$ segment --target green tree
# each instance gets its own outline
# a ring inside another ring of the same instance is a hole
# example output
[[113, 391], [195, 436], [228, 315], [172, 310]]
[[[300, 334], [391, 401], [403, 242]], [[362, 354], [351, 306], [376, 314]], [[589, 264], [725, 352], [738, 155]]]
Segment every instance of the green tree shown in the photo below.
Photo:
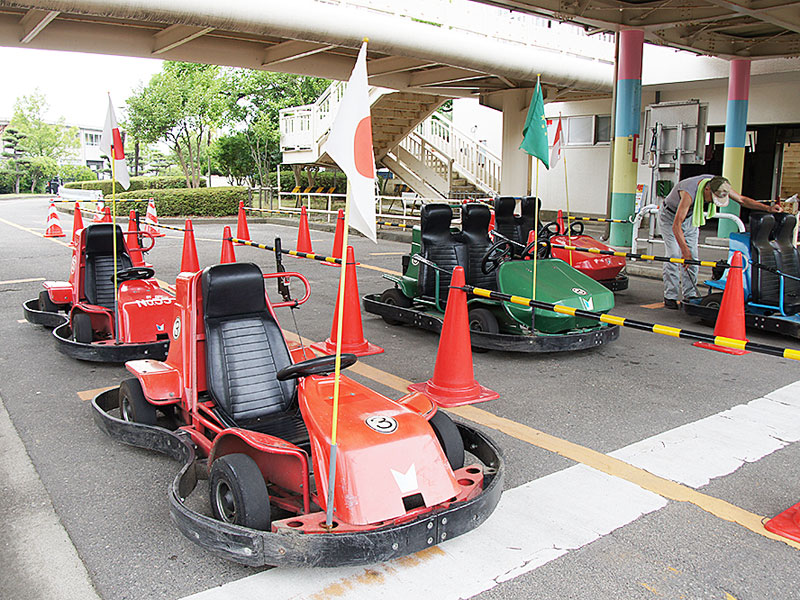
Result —
[[24, 145], [27, 153], [32, 156], [39, 156], [48, 157], [57, 161], [74, 156], [80, 145], [78, 130], [74, 127], [67, 127], [62, 116], [56, 123], [47, 123], [43, 118], [49, 106], [43, 93], [37, 89], [30, 95], [21, 97], [16, 100], [10, 125], [26, 136]]
[[97, 176], [95, 172], [87, 166], [81, 165], [59, 165], [57, 174], [61, 177], [64, 182], [75, 181], [84, 181], [97, 180]]
[[47, 181], [53, 178], [58, 172], [58, 165], [53, 158], [46, 156], [33, 156], [26, 159], [26, 169], [31, 180], [31, 185], [30, 189], [31, 193], [36, 192], [39, 184]]
[[24, 166], [24, 158], [25, 154], [24, 141], [27, 135], [10, 126], [3, 131], [2, 144], [3, 148], [2, 155], [4, 159], [3, 163], [0, 167], [0, 171], [13, 181], [13, 192], [19, 195], [21, 179], [25, 173]]
[[252, 186], [254, 182], [254, 175], [256, 168], [247, 134], [242, 132], [231, 135], [223, 136], [214, 141], [211, 152], [213, 163], [222, 175], [226, 177], [230, 185], [242, 185], [246, 179]]
[[268, 185], [268, 177], [273, 165], [281, 163], [279, 121], [279, 113], [280, 109], [313, 103], [331, 83], [325, 79], [244, 69], [232, 69], [226, 72], [223, 89], [226, 99], [226, 121], [232, 128], [242, 130], [247, 139], [254, 167], [257, 184], [263, 186]]
[[162, 140], [167, 143], [176, 156], [186, 179], [188, 187], [199, 187], [204, 155], [202, 149], [204, 136], [210, 128], [219, 123], [224, 109], [224, 97], [220, 94], [222, 86], [219, 66], [172, 62], [165, 62], [162, 71], [153, 76], [147, 86], [141, 88], [127, 100], [129, 131], [136, 139], [149, 144]]

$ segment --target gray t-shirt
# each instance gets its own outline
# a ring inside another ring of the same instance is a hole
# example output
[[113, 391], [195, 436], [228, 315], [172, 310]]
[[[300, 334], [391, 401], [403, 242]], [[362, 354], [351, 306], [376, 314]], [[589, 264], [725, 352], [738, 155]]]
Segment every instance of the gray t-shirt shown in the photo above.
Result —
[[704, 174], [682, 180], [672, 189], [665, 199], [664, 205], [672, 214], [676, 213], [681, 200], [679, 192], [684, 191], [688, 193], [692, 199], [686, 218], [691, 217], [693, 210], [693, 206], [698, 187], [702, 180], [713, 178], [715, 175]]

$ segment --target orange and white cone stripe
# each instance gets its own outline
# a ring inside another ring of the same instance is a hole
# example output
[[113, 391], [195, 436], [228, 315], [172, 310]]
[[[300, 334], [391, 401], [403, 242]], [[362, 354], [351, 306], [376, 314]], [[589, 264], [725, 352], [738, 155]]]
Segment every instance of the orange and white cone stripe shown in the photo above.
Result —
[[54, 202], [51, 201], [47, 218], [46, 229], [43, 237], [66, 237], [61, 226], [57, 211]]
[[153, 197], [149, 199], [143, 230], [155, 237], [163, 237], [165, 234], [157, 229], [158, 222], [156, 210]]

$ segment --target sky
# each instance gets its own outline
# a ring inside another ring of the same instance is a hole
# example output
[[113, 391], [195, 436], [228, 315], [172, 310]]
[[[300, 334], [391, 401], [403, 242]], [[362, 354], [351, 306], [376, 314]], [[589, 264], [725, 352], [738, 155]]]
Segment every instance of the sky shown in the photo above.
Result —
[[63, 116], [68, 125], [77, 125], [102, 129], [107, 109], [107, 96], [110, 91], [114, 107], [122, 107], [141, 82], [146, 85], [152, 75], [161, 70], [162, 60], [99, 55], [82, 53], [0, 47], [0, 73], [3, 83], [0, 87], [0, 120], [11, 119], [14, 102], [19, 97], [30, 94], [38, 87], [45, 95], [50, 106], [46, 119], [55, 120]]

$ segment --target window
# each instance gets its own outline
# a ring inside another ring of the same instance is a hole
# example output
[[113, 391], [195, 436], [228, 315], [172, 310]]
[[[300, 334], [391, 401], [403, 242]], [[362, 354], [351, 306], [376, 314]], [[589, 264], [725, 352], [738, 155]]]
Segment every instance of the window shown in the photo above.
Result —
[[[584, 116], [562, 117], [562, 127], [565, 137], [565, 146], [590, 146], [610, 143], [611, 137], [611, 115], [588, 115]], [[548, 119], [549, 144], [552, 145], [558, 122], [557, 118]]]
[[85, 136], [87, 146], [99, 146], [100, 141], [101, 137], [101, 134], [86, 133]]

